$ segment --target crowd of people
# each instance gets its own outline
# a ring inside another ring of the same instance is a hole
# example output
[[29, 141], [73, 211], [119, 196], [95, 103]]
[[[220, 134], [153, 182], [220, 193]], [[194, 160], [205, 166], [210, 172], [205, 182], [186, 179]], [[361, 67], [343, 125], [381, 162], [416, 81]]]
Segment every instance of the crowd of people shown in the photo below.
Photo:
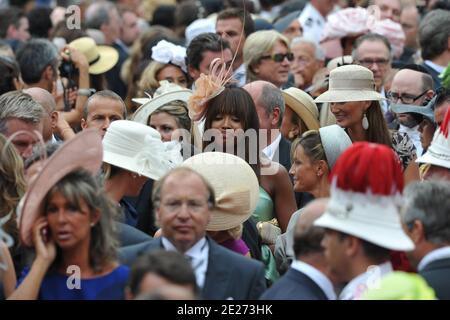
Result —
[[449, 1], [381, 0], [133, 0], [0, 1], [0, 299], [153, 300], [166, 299], [307, 300], [414, 299], [421, 300], [450, 299], [450, 95], [450, 5]]

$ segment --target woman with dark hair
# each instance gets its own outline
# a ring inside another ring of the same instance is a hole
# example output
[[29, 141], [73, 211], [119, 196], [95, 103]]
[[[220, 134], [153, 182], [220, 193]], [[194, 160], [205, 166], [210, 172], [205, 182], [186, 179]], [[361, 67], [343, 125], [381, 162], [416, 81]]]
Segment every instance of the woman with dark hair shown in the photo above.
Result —
[[0, 73], [3, 77], [0, 77], [0, 95], [7, 92], [17, 90], [21, 90], [23, 87], [23, 82], [20, 75], [20, 69], [18, 64], [15, 59], [7, 56], [0, 56]]
[[326, 102], [330, 103], [331, 112], [335, 115], [337, 124], [345, 129], [353, 142], [362, 141], [372, 142], [386, 145], [392, 148], [397, 154], [404, 170], [404, 178], [406, 184], [415, 180], [419, 180], [419, 172], [417, 164], [414, 161], [416, 157], [416, 151], [414, 145], [407, 135], [394, 131], [389, 131], [381, 110], [380, 102], [383, 98], [375, 89], [373, 74], [369, 69], [358, 65], [345, 65], [332, 70], [330, 74], [329, 89], [315, 100], [317, 102]]

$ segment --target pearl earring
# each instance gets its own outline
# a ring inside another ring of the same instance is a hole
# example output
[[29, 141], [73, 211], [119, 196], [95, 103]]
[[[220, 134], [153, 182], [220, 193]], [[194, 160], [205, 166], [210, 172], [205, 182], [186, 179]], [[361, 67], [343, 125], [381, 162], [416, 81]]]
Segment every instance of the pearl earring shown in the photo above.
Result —
[[369, 123], [365, 112], [362, 120], [362, 126], [364, 130], [367, 130], [369, 127]]

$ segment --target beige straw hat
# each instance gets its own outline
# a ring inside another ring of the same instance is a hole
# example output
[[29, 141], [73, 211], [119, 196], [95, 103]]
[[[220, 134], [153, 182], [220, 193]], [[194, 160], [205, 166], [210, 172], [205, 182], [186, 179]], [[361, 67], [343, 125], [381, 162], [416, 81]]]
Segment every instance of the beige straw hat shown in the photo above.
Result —
[[356, 65], [345, 65], [336, 68], [330, 72], [329, 81], [329, 89], [314, 100], [317, 102], [321, 103], [326, 102], [338, 102], [361, 101], [379, 101], [384, 99], [382, 95], [375, 91], [375, 85], [372, 71], [362, 66]]
[[212, 212], [212, 216], [206, 230], [211, 231], [220, 231], [232, 229], [238, 226], [249, 218], [255, 209], [259, 198], [259, 185], [257, 177], [253, 170], [247, 162], [240, 158], [231, 154], [219, 152], [206, 152], [194, 156], [183, 162], [182, 166], [189, 167], [204, 177], [211, 185], [215, 191], [216, 201], [216, 207]]
[[312, 97], [302, 90], [294, 87], [289, 88], [282, 91], [282, 92], [286, 105], [292, 109], [304, 122], [306, 125], [308, 130], [316, 130], [320, 128], [319, 121], [319, 112], [317, 107]]
[[117, 63], [119, 58], [119, 52], [114, 48], [109, 46], [103, 45], [98, 46], [92, 38], [88, 37], [83, 37], [75, 40], [69, 43], [69, 46], [74, 48], [78, 50], [85, 55], [88, 61], [89, 65], [89, 73], [95, 75], [101, 74], [108, 71], [114, 67]]

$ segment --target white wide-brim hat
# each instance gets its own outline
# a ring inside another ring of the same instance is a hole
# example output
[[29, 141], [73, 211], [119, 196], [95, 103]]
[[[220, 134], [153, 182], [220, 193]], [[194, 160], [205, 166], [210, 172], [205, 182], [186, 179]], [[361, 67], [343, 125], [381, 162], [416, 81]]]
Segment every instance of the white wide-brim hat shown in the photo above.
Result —
[[319, 112], [317, 107], [312, 97], [302, 90], [294, 87], [291, 87], [282, 91], [283, 97], [285, 101], [286, 106], [290, 107], [303, 121], [307, 127], [307, 130], [316, 130], [320, 128], [319, 119]]
[[179, 141], [162, 142], [159, 132], [148, 126], [137, 122], [126, 120], [118, 120], [111, 123], [103, 139], [103, 162], [110, 164], [147, 177], [156, 180], [160, 178], [170, 170], [178, 165], [182, 163], [181, 148]]
[[[426, 163], [450, 169], [450, 134], [446, 137], [442, 129], [444, 123], [442, 123], [440, 128], [437, 129], [432, 140], [431, 144], [425, 153], [415, 161], [418, 163]], [[450, 111], [447, 111], [448, 114]], [[446, 125], [450, 126], [450, 124]]]
[[406, 235], [402, 228], [400, 217], [397, 207], [395, 196], [385, 196], [373, 195], [341, 190], [332, 186], [330, 201], [324, 214], [314, 222], [314, 225], [334, 230], [357, 237], [380, 247], [396, 251], [410, 251], [414, 249], [414, 245], [410, 238]]
[[161, 81], [160, 83], [161, 85], [156, 91], [153, 98], [140, 98], [140, 101], [134, 100], [134, 101], [143, 103], [136, 111], [133, 115], [132, 120], [143, 124], [147, 125], [149, 116], [159, 108], [165, 105], [174, 101], [181, 101], [186, 103], [186, 111], [187, 109], [187, 103], [189, 99], [192, 95], [192, 91], [188, 89], [185, 89], [173, 83], [169, 83], [168, 81]]
[[345, 65], [336, 68], [330, 72], [329, 81], [329, 89], [314, 100], [316, 102], [323, 103], [359, 101], [380, 101], [385, 99], [382, 95], [375, 90], [375, 85], [372, 71], [362, 66], [356, 65]]
[[352, 145], [352, 141], [343, 128], [337, 125], [330, 125], [319, 129], [320, 138], [324, 149], [327, 160], [328, 166], [331, 170], [333, 168], [338, 158], [346, 149]]
[[206, 152], [194, 156], [186, 160], [182, 165], [192, 169], [204, 177], [211, 185], [215, 191], [216, 206], [212, 213], [212, 217], [206, 228], [209, 231], [220, 231], [232, 229], [238, 226], [249, 218], [255, 210], [259, 197], [259, 185], [257, 177], [254, 171], [246, 161], [234, 155], [220, 152]]

